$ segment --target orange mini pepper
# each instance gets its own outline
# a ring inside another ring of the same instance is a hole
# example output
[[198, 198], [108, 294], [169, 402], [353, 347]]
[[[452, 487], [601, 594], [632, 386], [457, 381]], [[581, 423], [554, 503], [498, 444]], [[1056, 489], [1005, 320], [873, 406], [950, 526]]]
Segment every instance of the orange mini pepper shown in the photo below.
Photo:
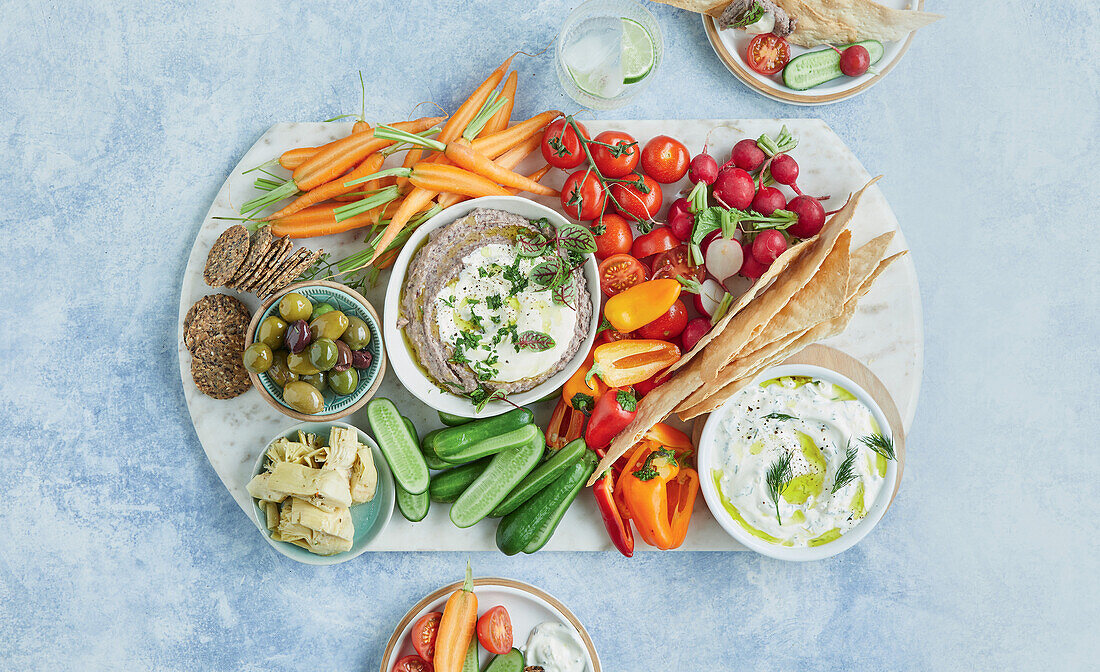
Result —
[[613, 327], [620, 332], [631, 332], [659, 318], [669, 310], [679, 297], [682, 287], [678, 280], [672, 279], [657, 279], [642, 282], [614, 295], [607, 300], [604, 310], [604, 315]]
[[587, 375], [588, 380], [596, 374], [610, 387], [626, 387], [645, 380], [669, 367], [679, 359], [681, 354], [679, 346], [666, 341], [651, 339], [627, 339], [604, 344], [596, 347], [593, 352], [593, 363]]
[[664, 423], [658, 423], [645, 433], [645, 438], [653, 441], [660, 445], [673, 449], [678, 461], [695, 451], [690, 436]]
[[596, 377], [589, 377], [588, 373], [594, 362], [593, 354], [595, 349], [594, 347], [583, 364], [565, 383], [562, 390], [562, 399], [575, 409], [588, 413], [593, 410], [595, 402], [607, 391], [608, 387], [602, 380]]
[[694, 469], [678, 466], [674, 451], [663, 446], [645, 453], [645, 458], [630, 471], [624, 469], [622, 481], [623, 498], [641, 537], [648, 544], [662, 550], [677, 548], [682, 544], [686, 536], [699, 486], [699, 477]]

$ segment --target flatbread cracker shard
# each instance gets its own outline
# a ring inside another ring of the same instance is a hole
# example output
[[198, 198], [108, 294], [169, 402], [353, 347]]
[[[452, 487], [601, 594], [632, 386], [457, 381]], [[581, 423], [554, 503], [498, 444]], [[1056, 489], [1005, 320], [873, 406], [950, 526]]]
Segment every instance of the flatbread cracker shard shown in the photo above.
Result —
[[[777, 271], [771, 284], [754, 299], [748, 299], [731, 319], [721, 321], [712, 330], [707, 347], [696, 346], [693, 357], [688, 365], [679, 369], [668, 381], [651, 391], [639, 402], [636, 415], [629, 425], [613, 439], [607, 453], [588, 482], [589, 486], [650, 429], [667, 416], [702, 383], [714, 380], [733, 353], [737, 353], [763, 329], [766, 325], [813, 276], [826, 258], [842, 232], [847, 228], [862, 196], [880, 177], [875, 177], [849, 198], [848, 202], [827, 221], [818, 235], [792, 248], [774, 262], [773, 267], [783, 259], [783, 268]], [[758, 291], [757, 286], [765, 282], [763, 277], [749, 292]]]
[[717, 18], [730, 3], [730, 0], [655, 0], [657, 2], [700, 14], [708, 14]]
[[928, 25], [943, 16], [916, 10], [894, 9], [869, 0], [772, 0], [797, 21], [795, 29], [786, 39], [791, 43], [806, 47], [830, 44], [842, 44], [871, 39], [887, 42], [903, 40], [913, 31]]

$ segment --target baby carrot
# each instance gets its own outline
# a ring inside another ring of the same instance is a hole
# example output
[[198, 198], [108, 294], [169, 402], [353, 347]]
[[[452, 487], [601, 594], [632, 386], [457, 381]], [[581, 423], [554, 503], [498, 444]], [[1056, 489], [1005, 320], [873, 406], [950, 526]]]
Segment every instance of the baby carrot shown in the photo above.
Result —
[[[520, 174], [501, 166], [485, 156], [473, 150], [470, 145], [459, 142], [453, 142], [446, 145], [445, 156], [458, 166], [506, 187], [511, 187], [536, 194], [550, 196], [558, 195], [557, 191], [539, 184]], [[441, 191], [455, 191], [452, 189], [441, 189]]]
[[459, 107], [445, 124], [439, 136], [440, 141], [446, 143], [458, 138], [472, 119], [476, 116], [488, 98], [500, 83], [515, 54], [513, 54], [498, 67], [489, 76]]
[[559, 110], [550, 110], [534, 116], [509, 128], [500, 131], [491, 135], [487, 135], [474, 140], [471, 145], [476, 152], [490, 158], [495, 158], [522, 142], [537, 134], [552, 121], [562, 114]]
[[518, 80], [517, 72], [512, 70], [509, 74], [502, 87], [501, 94], [505, 101], [503, 107], [494, 114], [486, 124], [482, 132], [485, 136], [506, 129], [509, 123], [514, 104]]
[[[326, 201], [356, 190], [356, 186], [348, 187], [344, 184], [347, 180], [373, 174], [379, 170], [385, 158], [381, 153], [375, 152], [367, 157], [363, 162], [350, 173], [318, 187], [304, 194], [287, 206], [264, 219], [268, 221], [285, 217], [312, 205]], [[369, 184], [365, 189], [369, 191]]]

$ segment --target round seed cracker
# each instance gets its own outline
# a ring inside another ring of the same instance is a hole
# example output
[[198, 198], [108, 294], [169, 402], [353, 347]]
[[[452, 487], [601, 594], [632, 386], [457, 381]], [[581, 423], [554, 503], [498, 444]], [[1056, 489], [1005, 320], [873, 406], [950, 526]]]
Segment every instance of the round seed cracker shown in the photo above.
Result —
[[225, 286], [235, 275], [248, 254], [249, 250], [249, 235], [247, 230], [244, 226], [237, 224], [229, 227], [219, 236], [210, 250], [204, 270], [204, 279], [207, 284], [213, 287]]
[[269, 226], [264, 226], [251, 235], [250, 241], [249, 252], [229, 284], [230, 287], [236, 287], [241, 280], [248, 276], [260, 261], [264, 259], [273, 239]]
[[200, 392], [215, 399], [230, 399], [243, 393], [251, 387], [251, 380], [243, 364], [244, 334], [219, 334], [203, 340], [194, 351], [191, 366], [192, 377]]
[[227, 334], [242, 334], [246, 331], [251, 318], [248, 308], [236, 298], [225, 294], [215, 294], [201, 297], [189, 310], [184, 322], [184, 344], [193, 353], [198, 345], [212, 336]]

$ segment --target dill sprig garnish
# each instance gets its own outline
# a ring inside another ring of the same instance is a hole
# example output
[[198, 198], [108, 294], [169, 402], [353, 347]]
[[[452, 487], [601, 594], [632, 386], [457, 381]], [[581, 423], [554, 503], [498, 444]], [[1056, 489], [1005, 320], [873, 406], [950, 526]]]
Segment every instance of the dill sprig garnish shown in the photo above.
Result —
[[791, 465], [792, 457], [791, 452], [787, 452], [770, 465], [766, 473], [765, 480], [770, 495], [774, 502], [778, 523], [782, 525], [781, 517], [779, 509], [779, 499], [793, 479], [793, 473]]
[[858, 448], [854, 447], [849, 443], [845, 452], [845, 458], [838, 467], [834, 477], [833, 492], [836, 493], [856, 478], [855, 465], [855, 461], [858, 455]]
[[864, 436], [859, 439], [863, 444], [878, 454], [889, 460], [896, 460], [895, 450], [892, 438], [888, 438], [881, 434], [876, 433], [868, 436]]
[[777, 412], [773, 412], [768, 414], [764, 416], [765, 419], [784, 420], [796, 420], [797, 418], [791, 415]]

